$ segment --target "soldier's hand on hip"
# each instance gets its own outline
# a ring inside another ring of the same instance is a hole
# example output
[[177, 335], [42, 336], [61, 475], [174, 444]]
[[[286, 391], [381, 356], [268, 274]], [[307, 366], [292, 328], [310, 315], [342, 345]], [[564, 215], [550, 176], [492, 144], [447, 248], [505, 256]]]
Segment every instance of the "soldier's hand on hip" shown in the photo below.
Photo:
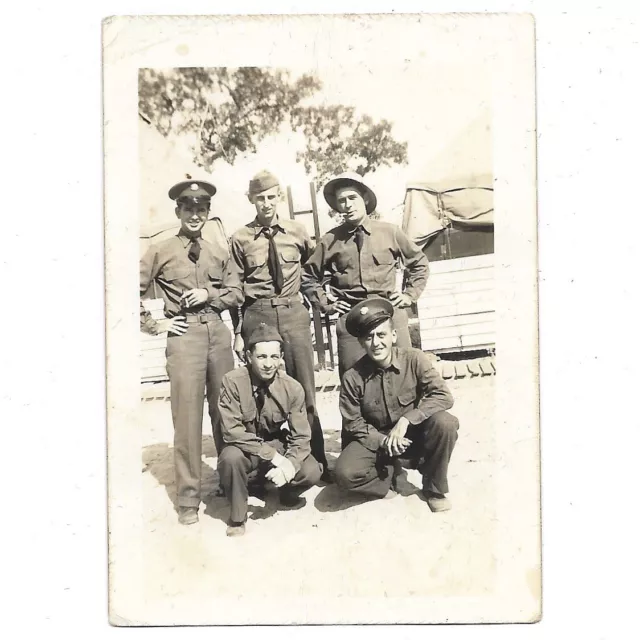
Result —
[[233, 349], [237, 356], [240, 361], [244, 363], [245, 361], [245, 347], [244, 340], [241, 334], [239, 332], [235, 337]]
[[395, 308], [406, 308], [411, 306], [413, 302], [410, 296], [404, 293], [394, 292], [390, 294], [389, 299]]
[[181, 297], [181, 303], [186, 307], [192, 307], [198, 305], [203, 304], [207, 301], [208, 297], [208, 293], [206, 289], [191, 289], [183, 293]]
[[183, 316], [176, 316], [172, 318], [167, 318], [157, 321], [156, 326], [158, 334], [167, 332], [170, 335], [179, 336], [185, 334], [188, 328], [185, 317]]

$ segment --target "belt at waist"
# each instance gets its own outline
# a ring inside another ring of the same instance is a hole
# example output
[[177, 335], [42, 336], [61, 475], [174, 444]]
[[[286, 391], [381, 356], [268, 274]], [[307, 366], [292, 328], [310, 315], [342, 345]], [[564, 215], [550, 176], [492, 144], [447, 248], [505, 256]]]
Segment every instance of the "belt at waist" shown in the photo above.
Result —
[[220, 316], [215, 313], [204, 313], [202, 314], [187, 314], [185, 317], [187, 324], [197, 324], [211, 322], [220, 320]]
[[280, 297], [265, 299], [248, 300], [245, 302], [244, 309], [255, 308], [268, 308], [281, 306], [292, 307], [297, 303], [302, 304], [301, 299], [297, 296], [293, 297]]

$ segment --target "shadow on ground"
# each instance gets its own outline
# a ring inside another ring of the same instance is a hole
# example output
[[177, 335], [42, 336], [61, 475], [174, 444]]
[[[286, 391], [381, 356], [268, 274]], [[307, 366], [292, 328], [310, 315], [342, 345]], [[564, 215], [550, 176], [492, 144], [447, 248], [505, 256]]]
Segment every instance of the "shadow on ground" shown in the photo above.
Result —
[[[163, 487], [175, 511], [177, 512], [177, 494], [174, 473], [173, 447], [165, 443], [159, 443], [145, 447], [142, 453], [143, 473], [150, 473], [159, 485]], [[249, 520], [259, 520], [269, 518], [280, 510], [296, 510], [305, 506], [307, 500], [302, 497], [300, 503], [293, 507], [284, 506], [280, 504], [278, 493], [274, 487], [268, 486], [268, 482], [259, 478], [256, 471], [249, 475], [250, 482], [249, 491]], [[229, 516], [229, 504], [226, 498], [222, 495], [218, 471], [203, 461], [202, 466], [201, 493], [204, 506], [204, 515], [227, 523]], [[203, 436], [202, 453], [204, 458], [213, 459], [217, 464], [217, 453], [212, 436]], [[335, 432], [338, 440], [328, 439], [327, 453], [333, 453], [340, 450], [339, 432]], [[332, 456], [329, 456], [329, 467], [333, 469]], [[258, 504], [251, 497], [257, 498], [263, 505]]]

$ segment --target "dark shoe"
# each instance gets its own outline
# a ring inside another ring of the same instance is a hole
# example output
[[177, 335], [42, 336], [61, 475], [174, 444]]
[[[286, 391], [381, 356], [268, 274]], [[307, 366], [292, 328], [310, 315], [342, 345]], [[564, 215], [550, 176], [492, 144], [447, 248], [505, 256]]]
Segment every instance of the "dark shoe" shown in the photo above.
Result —
[[226, 535], [230, 537], [241, 536], [245, 534], [245, 523], [239, 523], [229, 522], [226, 531]]
[[300, 495], [293, 491], [285, 489], [279, 489], [279, 500], [281, 505], [288, 508], [293, 508], [298, 509], [304, 507], [306, 504], [306, 499], [302, 498]]
[[248, 493], [252, 496], [262, 500], [266, 499], [267, 492], [267, 488], [265, 485], [264, 481], [255, 481], [253, 482], [249, 482], [248, 487]]
[[198, 508], [194, 507], [179, 507], [178, 514], [178, 519], [180, 524], [187, 525], [195, 524], [199, 521]]
[[442, 512], [450, 510], [452, 507], [451, 503], [448, 498], [442, 494], [429, 491], [425, 491], [424, 494], [427, 502], [432, 512]]
[[327, 484], [333, 484], [334, 482], [333, 476], [331, 472], [326, 465], [324, 468], [323, 472], [321, 476], [321, 481]]

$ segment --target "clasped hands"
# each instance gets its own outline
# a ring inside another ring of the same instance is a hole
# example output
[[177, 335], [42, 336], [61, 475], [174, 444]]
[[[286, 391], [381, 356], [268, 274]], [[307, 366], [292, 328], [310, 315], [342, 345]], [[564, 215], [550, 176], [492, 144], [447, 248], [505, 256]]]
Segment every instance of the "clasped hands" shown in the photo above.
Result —
[[296, 472], [292, 462], [287, 458], [276, 452], [272, 460], [271, 461], [275, 468], [269, 470], [265, 475], [265, 477], [276, 485], [276, 487], [280, 487], [290, 482], [294, 477]]
[[408, 427], [410, 423], [405, 417], [401, 417], [381, 443], [381, 449], [385, 451], [389, 456], [393, 457], [398, 456], [405, 452], [410, 445], [412, 441], [405, 437]]

